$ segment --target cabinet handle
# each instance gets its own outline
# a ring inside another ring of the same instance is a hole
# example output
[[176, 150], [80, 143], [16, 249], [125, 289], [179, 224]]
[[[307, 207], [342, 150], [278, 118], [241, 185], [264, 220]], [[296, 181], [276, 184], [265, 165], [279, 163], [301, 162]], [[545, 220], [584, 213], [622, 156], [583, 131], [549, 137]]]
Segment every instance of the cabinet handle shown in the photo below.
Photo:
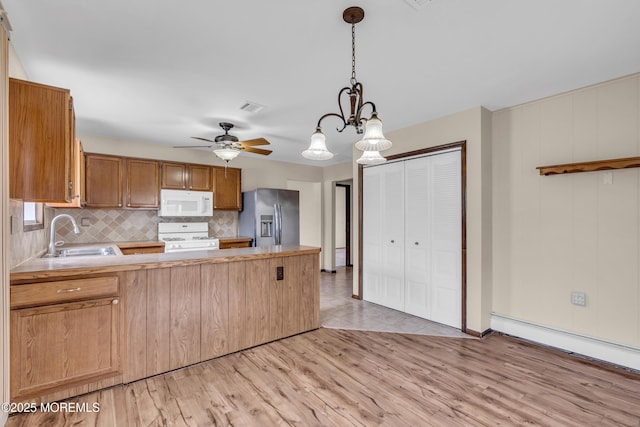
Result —
[[395, 240], [392, 240], [389, 242], [394, 243], [395, 243]]
[[65, 289], [61, 289], [57, 290], [57, 293], [67, 293], [79, 291], [82, 289], [79, 287], [75, 288]]
[[418, 245], [419, 245], [419, 242], [416, 242], [413, 244]]
[[115, 305], [119, 304], [119, 300], [117, 299], [116, 299], [112, 301], [112, 304]]

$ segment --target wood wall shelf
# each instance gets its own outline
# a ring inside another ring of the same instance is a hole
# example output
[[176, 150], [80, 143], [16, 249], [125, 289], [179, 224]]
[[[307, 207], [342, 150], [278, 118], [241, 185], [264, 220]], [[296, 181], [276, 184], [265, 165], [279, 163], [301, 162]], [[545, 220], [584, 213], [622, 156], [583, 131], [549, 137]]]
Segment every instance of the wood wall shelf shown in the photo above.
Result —
[[633, 168], [640, 167], [640, 157], [627, 157], [629, 158], [624, 158], [605, 160], [585, 162], [562, 164], [557, 165], [541, 166], [537, 167], [540, 174], [545, 176], [559, 174], [600, 171], [607, 170]]

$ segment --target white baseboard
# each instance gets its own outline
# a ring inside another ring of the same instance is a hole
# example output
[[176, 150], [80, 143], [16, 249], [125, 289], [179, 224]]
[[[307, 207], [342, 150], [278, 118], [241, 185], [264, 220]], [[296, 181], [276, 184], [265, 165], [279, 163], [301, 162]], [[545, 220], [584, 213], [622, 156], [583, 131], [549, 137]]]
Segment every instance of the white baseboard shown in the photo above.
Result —
[[500, 332], [571, 352], [640, 371], [640, 349], [574, 333], [553, 328], [493, 313], [491, 317], [491, 329]]
[[8, 418], [8, 413], [2, 412], [0, 412], [0, 426], [5, 426], [6, 423]]

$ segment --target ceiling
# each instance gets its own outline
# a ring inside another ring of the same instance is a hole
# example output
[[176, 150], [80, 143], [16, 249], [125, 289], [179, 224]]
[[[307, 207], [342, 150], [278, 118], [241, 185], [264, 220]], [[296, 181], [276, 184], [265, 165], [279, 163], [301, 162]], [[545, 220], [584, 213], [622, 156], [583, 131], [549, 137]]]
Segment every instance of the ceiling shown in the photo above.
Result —
[[[328, 148], [336, 154], [332, 161], [314, 162], [301, 158], [321, 114], [338, 111], [337, 96], [339, 89], [348, 85], [351, 72], [351, 27], [341, 19], [344, 8], [355, 5], [365, 8], [365, 19], [356, 26], [356, 69], [358, 80], [364, 84], [365, 101], [374, 101], [386, 132], [480, 105], [495, 110], [640, 71], [640, 2], [636, 0], [431, 0], [417, 10], [405, 0], [276, 0], [190, 1], [143, 0], [2, 0], [13, 28], [11, 40], [30, 80], [71, 89], [74, 98], [78, 133], [176, 146], [198, 144], [190, 136], [212, 138], [221, 133], [218, 122], [227, 121], [237, 124], [232, 133], [242, 140], [265, 136], [271, 143], [271, 159], [319, 166], [351, 161], [351, 144], [359, 139], [352, 128], [336, 133], [337, 121], [323, 120]], [[266, 106], [261, 112], [249, 113], [239, 109], [247, 100]]]

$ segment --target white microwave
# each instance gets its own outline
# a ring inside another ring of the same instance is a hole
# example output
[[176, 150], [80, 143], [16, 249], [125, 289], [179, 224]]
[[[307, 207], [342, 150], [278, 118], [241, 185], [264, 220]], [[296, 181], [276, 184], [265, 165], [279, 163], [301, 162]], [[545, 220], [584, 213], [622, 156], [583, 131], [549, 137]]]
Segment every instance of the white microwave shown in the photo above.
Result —
[[211, 192], [162, 189], [160, 192], [160, 207], [158, 215], [161, 217], [200, 217], [213, 215], [213, 192]]

